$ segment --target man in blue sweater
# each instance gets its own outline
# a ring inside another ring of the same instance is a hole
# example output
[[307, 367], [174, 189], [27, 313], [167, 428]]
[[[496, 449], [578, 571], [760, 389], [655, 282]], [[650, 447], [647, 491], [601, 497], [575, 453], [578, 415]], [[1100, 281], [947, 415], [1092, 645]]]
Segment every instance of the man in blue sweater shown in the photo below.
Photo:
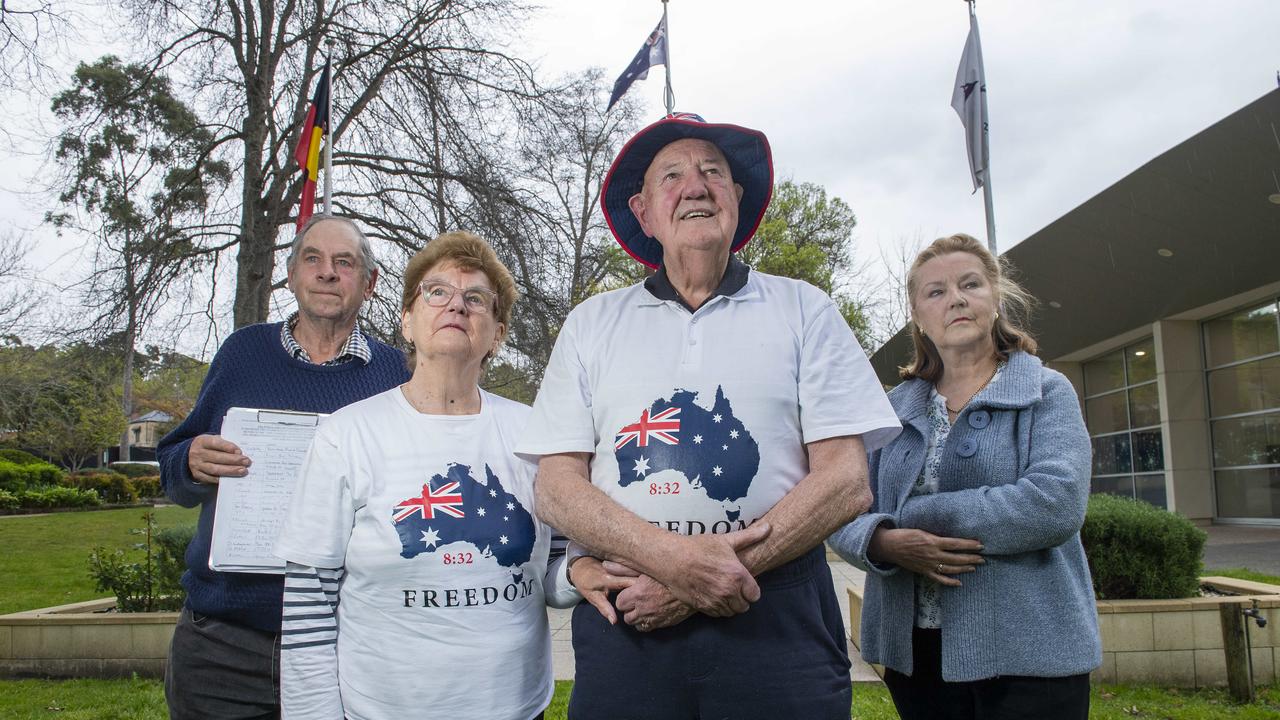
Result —
[[229, 336], [214, 357], [195, 407], [187, 418], [158, 445], [162, 484], [168, 498], [185, 507], [201, 506], [198, 529], [186, 553], [188, 570], [181, 579], [188, 596], [176, 627], [167, 664], [165, 690], [171, 718], [180, 720], [200, 718], [276, 718], [279, 714], [278, 662], [284, 576], [211, 571], [208, 560], [219, 477], [244, 475], [252, 460], [218, 433], [228, 408], [249, 407], [328, 413], [406, 382], [410, 377], [400, 352], [362, 333], [355, 325], [362, 302], [371, 298], [378, 275], [366, 236], [352, 220], [317, 214], [295, 237], [288, 260], [288, 285], [299, 307], [285, 322], [247, 326]]

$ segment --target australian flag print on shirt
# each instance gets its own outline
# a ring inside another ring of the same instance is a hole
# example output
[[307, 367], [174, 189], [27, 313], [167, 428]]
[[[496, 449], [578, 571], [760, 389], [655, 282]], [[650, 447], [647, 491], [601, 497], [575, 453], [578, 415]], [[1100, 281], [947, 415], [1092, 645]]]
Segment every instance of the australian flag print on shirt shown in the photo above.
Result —
[[714, 404], [709, 411], [694, 402], [698, 393], [686, 390], [675, 390], [670, 400], [658, 399], [648, 408], [641, 411], [637, 420], [620, 428], [615, 437], [615, 452], [619, 473], [619, 486], [645, 481], [648, 475], [671, 469], [683, 475], [692, 488], [700, 488], [711, 499], [722, 502], [733, 502], [745, 497], [758, 470], [760, 459], [758, 445], [741, 420], [736, 417], [722, 387], [717, 387]]
[[498, 477], [485, 464], [486, 484], [481, 484], [472, 477], [470, 466], [453, 463], [448, 465], [444, 475], [435, 474], [423, 485], [421, 495], [402, 500], [392, 508], [392, 519], [402, 546], [401, 557], [412, 558], [423, 553], [433, 553], [453, 543], [469, 543], [481, 557], [492, 557], [502, 567], [519, 568], [530, 560], [535, 540], [534, 519], [516, 497], [504, 489]]

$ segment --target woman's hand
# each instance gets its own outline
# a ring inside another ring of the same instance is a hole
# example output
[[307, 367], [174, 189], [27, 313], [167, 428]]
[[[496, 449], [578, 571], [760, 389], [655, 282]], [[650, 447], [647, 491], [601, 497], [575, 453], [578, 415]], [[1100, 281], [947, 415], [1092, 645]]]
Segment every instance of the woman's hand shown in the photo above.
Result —
[[568, 570], [569, 580], [583, 597], [588, 602], [611, 624], [617, 624], [617, 614], [608, 597], [610, 593], [624, 590], [636, 582], [636, 577], [618, 576], [608, 573], [600, 560], [591, 556], [581, 556], [573, 560]]
[[975, 571], [977, 566], [985, 562], [979, 553], [983, 550], [983, 546], [978, 540], [937, 536], [918, 529], [891, 529], [882, 525], [874, 531], [866, 553], [871, 561], [892, 563], [946, 586], [959, 587], [962, 583], [954, 576]]

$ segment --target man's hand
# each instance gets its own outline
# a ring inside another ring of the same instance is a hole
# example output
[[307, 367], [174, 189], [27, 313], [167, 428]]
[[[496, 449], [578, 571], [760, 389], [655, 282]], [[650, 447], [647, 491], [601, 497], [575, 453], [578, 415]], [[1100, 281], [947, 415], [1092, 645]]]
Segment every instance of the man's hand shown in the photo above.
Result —
[[668, 570], [659, 579], [677, 599], [696, 610], [715, 617], [726, 617], [745, 612], [760, 596], [760, 589], [751, 573], [739, 559], [738, 553], [764, 540], [772, 530], [767, 522], [758, 522], [745, 529], [721, 535], [686, 536], [671, 534], [666, 545], [671, 551], [661, 555], [662, 566]]
[[669, 589], [650, 577], [621, 564], [606, 561], [603, 568], [612, 575], [631, 579], [633, 583], [616, 597], [617, 608], [624, 613], [624, 622], [643, 632], [647, 632], [676, 625], [694, 614], [694, 609], [676, 599]]
[[198, 482], [208, 484], [218, 484], [220, 476], [244, 476], [251, 462], [234, 443], [224, 439], [218, 435], [206, 434], [193, 437], [188, 453], [188, 465], [193, 478]]
[[612, 625], [617, 623], [617, 614], [608, 597], [610, 592], [624, 591], [635, 583], [635, 575], [632, 571], [624, 575], [611, 574], [598, 559], [590, 556], [582, 556], [573, 560], [568, 570], [570, 581], [583, 597], [588, 602]]

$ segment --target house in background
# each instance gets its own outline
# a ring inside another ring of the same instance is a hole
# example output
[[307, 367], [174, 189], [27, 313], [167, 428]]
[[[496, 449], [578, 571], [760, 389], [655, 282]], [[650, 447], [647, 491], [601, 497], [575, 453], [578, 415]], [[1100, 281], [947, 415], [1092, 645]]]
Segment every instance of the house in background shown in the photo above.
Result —
[[[1005, 253], [1018, 270], [1018, 279], [1041, 303], [1031, 328], [1041, 345], [1041, 358], [1070, 378], [1079, 395], [1093, 446], [1092, 491], [1138, 497], [1203, 524], [1211, 522], [1280, 525], [1280, 90], [1274, 90], [1151, 161]], [[883, 383], [899, 383], [896, 370], [910, 355], [910, 338], [904, 329], [875, 353], [871, 361]]]
[[[127, 431], [130, 437], [130, 457], [125, 460], [134, 461], [156, 461], [156, 448], [163, 435], [171, 428], [175, 417], [163, 411], [151, 411], [137, 416], [129, 422]], [[118, 445], [104, 450], [104, 465], [121, 460]]]

